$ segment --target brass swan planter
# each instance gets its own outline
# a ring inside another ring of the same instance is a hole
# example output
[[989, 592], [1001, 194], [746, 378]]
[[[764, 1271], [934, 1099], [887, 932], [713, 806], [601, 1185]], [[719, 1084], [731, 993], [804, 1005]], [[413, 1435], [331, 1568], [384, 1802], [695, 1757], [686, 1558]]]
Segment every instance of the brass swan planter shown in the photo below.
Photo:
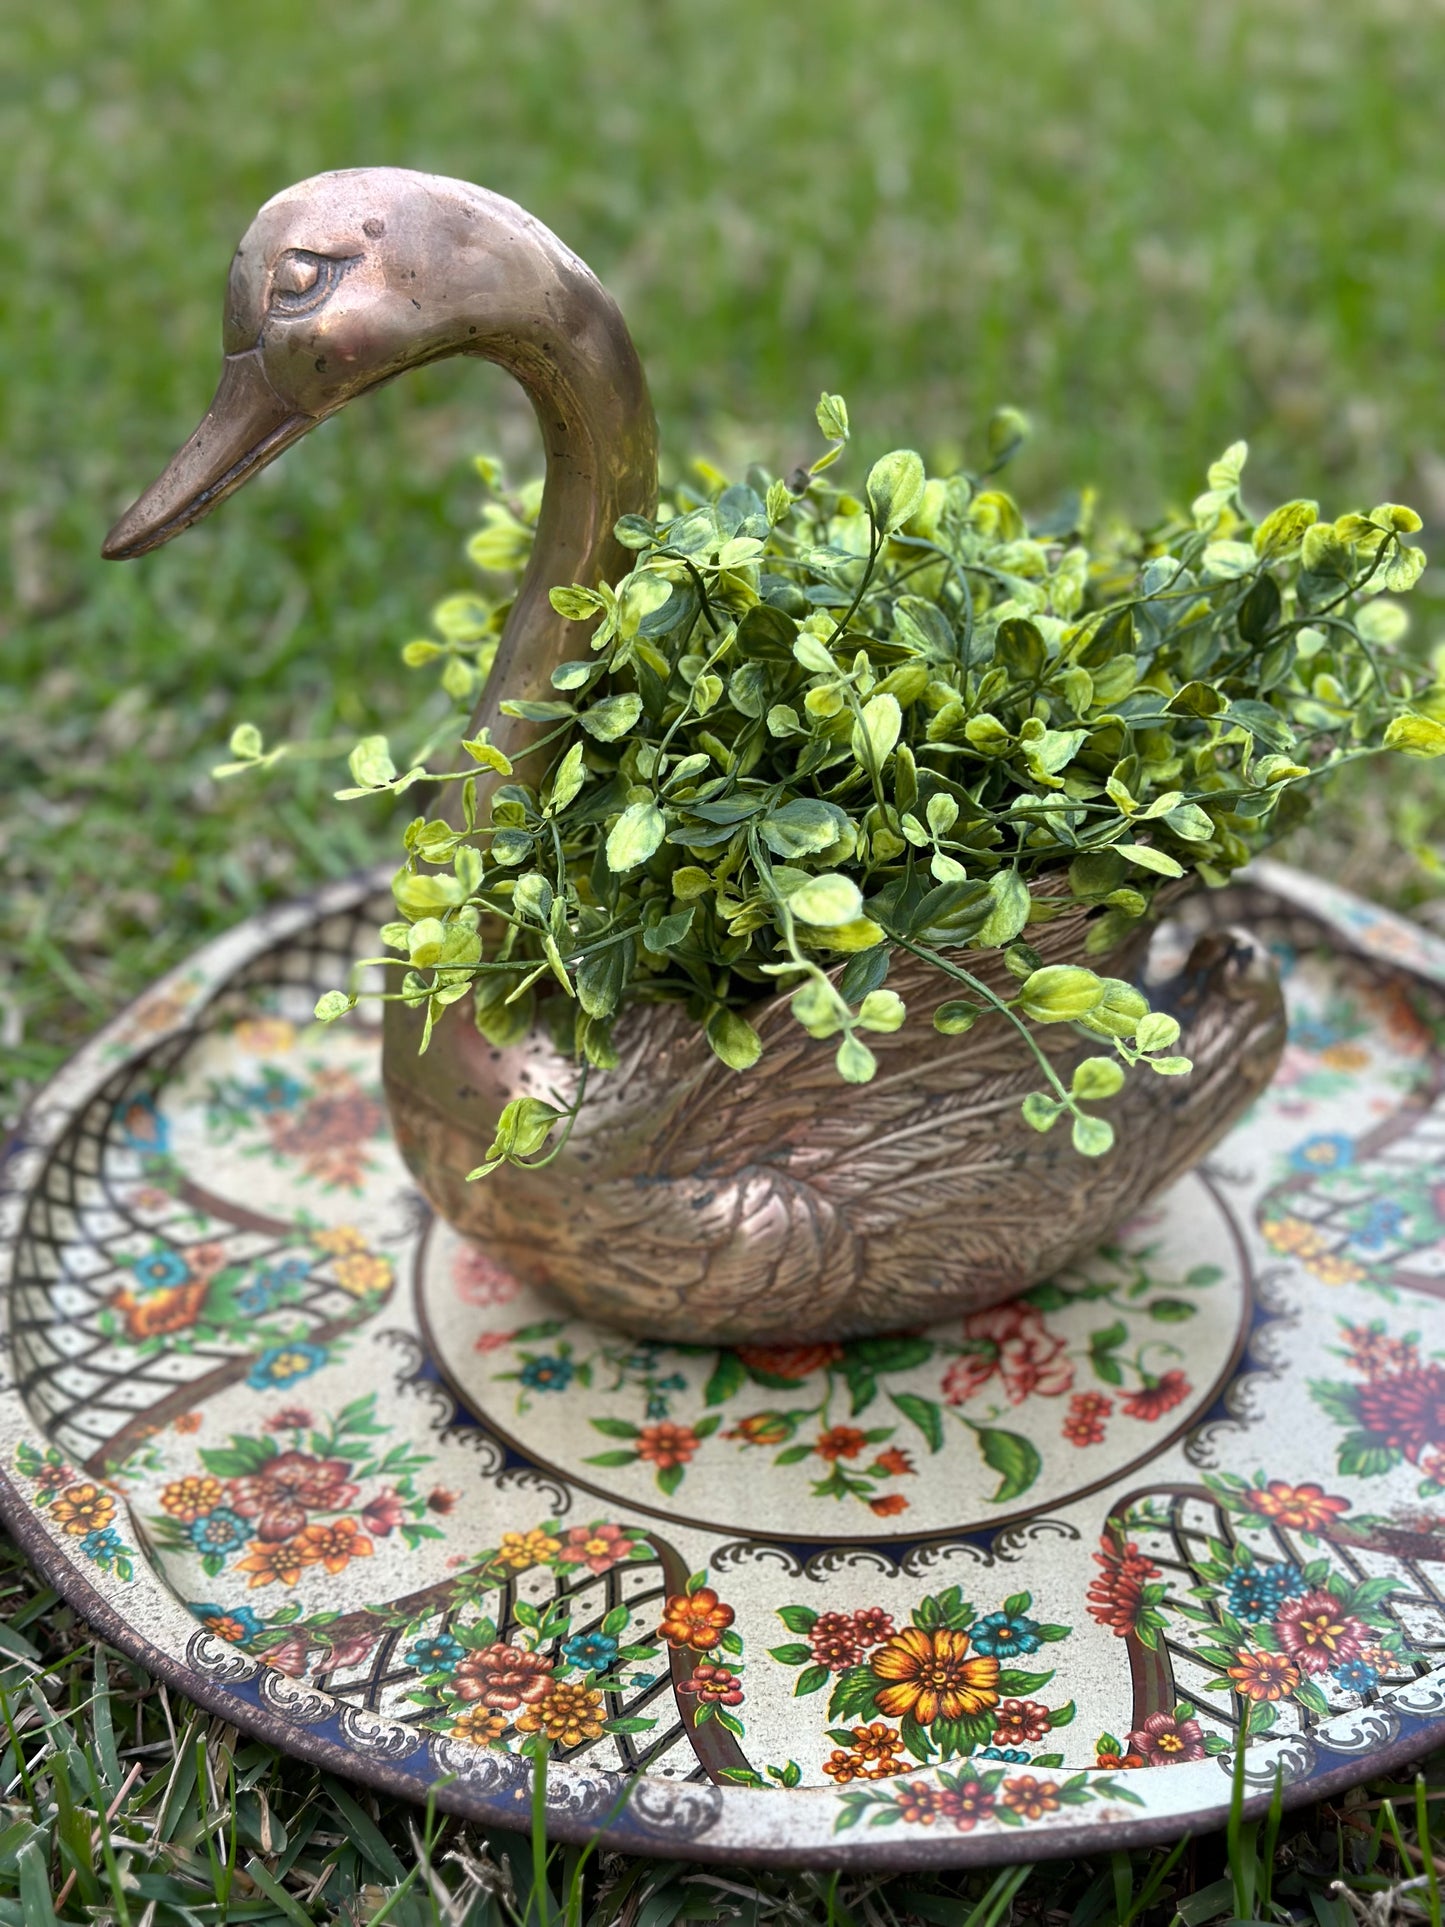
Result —
[[[1268, 958], [1246, 935], [1219, 932], [1201, 940], [1172, 984], [1150, 986], [1152, 1004], [1178, 1016], [1195, 1071], [1187, 1080], [1134, 1076], [1109, 1111], [1117, 1143], [1102, 1160], [1079, 1159], [1062, 1133], [1041, 1138], [1018, 1115], [1038, 1072], [1020, 1038], [1001, 1023], [946, 1041], [927, 1022], [954, 987], [914, 958], [900, 959], [890, 980], [911, 1006], [908, 1027], [873, 1040], [880, 1072], [863, 1087], [838, 1083], [828, 1048], [800, 1034], [779, 998], [750, 1013], [768, 1049], [760, 1070], [742, 1077], [721, 1067], [678, 1006], [638, 1007], [617, 1025], [620, 1068], [596, 1079], [565, 1151], [544, 1173], [504, 1166], [480, 1184], [464, 1180], [485, 1153], [502, 1106], [515, 1095], [570, 1095], [577, 1073], [540, 1029], [510, 1050], [488, 1045], [456, 1005], [419, 1057], [416, 1013], [388, 1003], [383, 1068], [397, 1142], [435, 1208], [531, 1281], [553, 1286], [584, 1311], [645, 1335], [700, 1342], [838, 1337], [936, 1320], [1014, 1295], [1096, 1244], [1146, 1197], [1210, 1147], [1270, 1078], [1283, 1041], [1282, 1001]], [[510, 369], [533, 400], [546, 454], [546, 490], [535, 550], [473, 723], [515, 760], [540, 727], [500, 713], [501, 698], [543, 699], [576, 634], [547, 601], [551, 586], [616, 578], [630, 564], [611, 534], [620, 515], [650, 513], [656, 502], [656, 432], [644, 376], [620, 312], [584, 264], [515, 204], [464, 183], [391, 168], [316, 176], [265, 204], [230, 268], [221, 385], [197, 432], [108, 536], [106, 557], [136, 557], [183, 531], [331, 412], [404, 369], [454, 354], [478, 355]], [[1073, 905], [1029, 933], [1045, 962], [1082, 961], [1087, 910]], [[1094, 1047], [1059, 1026], [1040, 1040], [1063, 1074]], [[1143, 967], [1147, 930], [1101, 964], [1120, 977]], [[1000, 958], [969, 960], [996, 989], [1007, 983]]]

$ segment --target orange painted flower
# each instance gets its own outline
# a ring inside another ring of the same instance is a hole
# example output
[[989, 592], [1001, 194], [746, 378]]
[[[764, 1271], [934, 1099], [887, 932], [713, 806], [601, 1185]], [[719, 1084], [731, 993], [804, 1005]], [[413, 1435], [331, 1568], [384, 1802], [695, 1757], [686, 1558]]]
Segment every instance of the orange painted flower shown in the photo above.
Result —
[[793, 1383], [801, 1382], [813, 1373], [841, 1361], [844, 1355], [843, 1345], [825, 1341], [813, 1344], [768, 1346], [757, 1345], [736, 1347], [737, 1357], [751, 1371]]
[[178, 1415], [173, 1422], [173, 1430], [179, 1434], [191, 1434], [199, 1430], [203, 1422], [203, 1415], [199, 1412], [190, 1412]]
[[496, 1561], [518, 1572], [549, 1562], [561, 1552], [561, 1541], [537, 1527], [524, 1534], [513, 1532], [502, 1533]]
[[998, 1703], [999, 1662], [996, 1658], [970, 1654], [968, 1633], [950, 1628], [927, 1630], [911, 1626], [894, 1635], [872, 1654], [870, 1665], [874, 1676], [888, 1683], [874, 1696], [879, 1711], [893, 1718], [911, 1717], [926, 1726], [941, 1717], [951, 1721], [974, 1715]]
[[128, 1337], [137, 1342], [151, 1337], [169, 1334], [193, 1326], [197, 1321], [210, 1287], [208, 1279], [137, 1295], [127, 1287], [117, 1291], [106, 1302], [123, 1317]]
[[742, 1418], [723, 1435], [727, 1438], [741, 1440], [744, 1444], [766, 1446], [781, 1444], [791, 1435], [790, 1422], [777, 1413], [765, 1411]]
[[544, 1654], [498, 1642], [488, 1647], [472, 1651], [458, 1665], [452, 1688], [463, 1700], [477, 1701], [490, 1710], [514, 1714], [522, 1705], [533, 1705], [546, 1696], [551, 1684], [552, 1662]]
[[297, 1584], [303, 1569], [314, 1561], [317, 1556], [305, 1539], [299, 1536], [290, 1540], [277, 1542], [253, 1541], [250, 1551], [238, 1563], [238, 1570], [248, 1573], [248, 1590], [280, 1582], [289, 1587]]
[[896, 1492], [876, 1497], [869, 1501], [870, 1510], [879, 1517], [896, 1516], [909, 1507], [909, 1500], [903, 1495]]
[[169, 1482], [159, 1493], [159, 1505], [182, 1524], [189, 1524], [215, 1510], [221, 1503], [224, 1495], [221, 1481], [212, 1476], [188, 1476]]
[[635, 1448], [638, 1457], [655, 1465], [661, 1470], [688, 1463], [698, 1450], [701, 1442], [692, 1427], [668, 1421], [661, 1421], [641, 1427], [636, 1437]]
[[115, 1514], [116, 1502], [112, 1495], [94, 1483], [85, 1482], [66, 1487], [50, 1504], [49, 1510], [52, 1518], [68, 1535], [81, 1536], [109, 1525]]
[[1237, 1652], [1236, 1663], [1227, 1669], [1228, 1675], [1235, 1683], [1236, 1690], [1251, 1701], [1277, 1701], [1291, 1694], [1300, 1681], [1300, 1672], [1287, 1654], [1245, 1648]]
[[734, 1609], [722, 1602], [711, 1587], [703, 1587], [693, 1592], [668, 1596], [658, 1635], [675, 1649], [689, 1648], [696, 1651], [707, 1651], [718, 1645], [723, 1633], [734, 1623]]
[[891, 1446], [877, 1456], [875, 1465], [889, 1475], [898, 1476], [914, 1474], [916, 1470], [907, 1452], [896, 1446]]
[[820, 1434], [813, 1449], [818, 1456], [832, 1463], [843, 1458], [851, 1459], [858, 1456], [868, 1443], [866, 1434], [858, 1428], [840, 1425], [836, 1425]]
[[467, 1707], [459, 1713], [449, 1730], [452, 1736], [478, 1746], [492, 1745], [501, 1738], [508, 1725], [506, 1715], [479, 1705]]
[[855, 1779], [883, 1779], [906, 1770], [901, 1758], [902, 1740], [897, 1732], [880, 1721], [851, 1730], [852, 1745], [849, 1749], [838, 1748], [824, 1761], [822, 1770], [839, 1785]]
[[352, 1296], [360, 1297], [372, 1292], [381, 1292], [390, 1288], [394, 1277], [393, 1265], [387, 1257], [365, 1252], [352, 1252], [337, 1259], [333, 1268], [337, 1283]]
[[1031, 1775], [1022, 1775], [1005, 1781], [1000, 1798], [1002, 1806], [1028, 1821], [1036, 1821], [1060, 1808], [1060, 1790], [1057, 1783], [1038, 1779]]
[[549, 1740], [569, 1748], [600, 1737], [603, 1730], [603, 1698], [600, 1691], [576, 1682], [553, 1681], [544, 1697], [520, 1714], [515, 1722], [519, 1731], [544, 1732]]
[[1312, 1481], [1295, 1487], [1278, 1479], [1263, 1487], [1253, 1487], [1246, 1492], [1245, 1499], [1252, 1509], [1286, 1527], [1313, 1532], [1325, 1532], [1337, 1517], [1350, 1509], [1350, 1501], [1343, 1497], [1325, 1494], [1321, 1486]]
[[374, 1550], [372, 1541], [361, 1533], [354, 1518], [344, 1517], [328, 1523], [316, 1522], [307, 1525], [299, 1536], [303, 1543], [311, 1549], [311, 1558], [325, 1565], [327, 1571], [334, 1574], [342, 1572], [353, 1557], [371, 1556]]
[[938, 1794], [936, 1789], [923, 1782], [912, 1782], [900, 1788], [896, 1797], [897, 1808], [905, 1823], [931, 1825], [938, 1815]]

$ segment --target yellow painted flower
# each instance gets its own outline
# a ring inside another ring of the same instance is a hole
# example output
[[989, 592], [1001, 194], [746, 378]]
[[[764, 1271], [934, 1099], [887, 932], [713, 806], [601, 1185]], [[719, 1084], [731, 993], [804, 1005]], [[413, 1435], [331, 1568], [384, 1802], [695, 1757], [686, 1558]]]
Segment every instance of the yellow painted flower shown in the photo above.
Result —
[[548, 1562], [561, 1551], [561, 1542], [536, 1527], [525, 1534], [510, 1532], [502, 1534], [497, 1560], [517, 1572]]
[[353, 1251], [337, 1259], [333, 1269], [336, 1280], [350, 1295], [360, 1297], [374, 1291], [385, 1291], [393, 1283], [394, 1271], [391, 1261], [385, 1257], [362, 1251]]
[[1332, 1252], [1306, 1257], [1306, 1267], [1319, 1281], [1327, 1285], [1336, 1287], [1360, 1281], [1367, 1276], [1365, 1269], [1353, 1261]]
[[116, 1502], [111, 1494], [93, 1483], [86, 1482], [66, 1487], [50, 1504], [51, 1517], [70, 1535], [81, 1536], [109, 1525], [115, 1513]]
[[479, 1746], [491, 1745], [501, 1738], [508, 1724], [506, 1715], [480, 1706], [473, 1706], [461, 1711], [449, 1730], [452, 1736]]
[[1304, 1219], [1293, 1215], [1265, 1222], [1263, 1229], [1266, 1240], [1275, 1251], [1308, 1257], [1326, 1249], [1326, 1240], [1316, 1226]]
[[601, 1692], [580, 1683], [552, 1682], [544, 1698], [518, 1715], [516, 1725], [519, 1731], [544, 1732], [548, 1739], [569, 1748], [600, 1737], [602, 1732], [603, 1704]]
[[973, 1716], [998, 1703], [999, 1660], [992, 1656], [970, 1655], [968, 1633], [944, 1627], [931, 1631], [909, 1626], [885, 1642], [873, 1655], [870, 1664], [875, 1677], [889, 1682], [874, 1695], [878, 1710], [891, 1717], [911, 1716], [924, 1726], [942, 1717], [950, 1721]]
[[367, 1240], [360, 1230], [350, 1225], [339, 1225], [313, 1235], [312, 1242], [318, 1249], [333, 1255], [362, 1252], [367, 1251]]
[[258, 1055], [274, 1055], [291, 1050], [295, 1040], [295, 1026], [288, 1021], [272, 1017], [261, 1017], [239, 1021], [232, 1034], [235, 1042], [243, 1049]]
[[183, 1524], [189, 1524], [215, 1510], [222, 1500], [223, 1488], [219, 1480], [210, 1476], [188, 1476], [169, 1482], [159, 1493], [159, 1506]]

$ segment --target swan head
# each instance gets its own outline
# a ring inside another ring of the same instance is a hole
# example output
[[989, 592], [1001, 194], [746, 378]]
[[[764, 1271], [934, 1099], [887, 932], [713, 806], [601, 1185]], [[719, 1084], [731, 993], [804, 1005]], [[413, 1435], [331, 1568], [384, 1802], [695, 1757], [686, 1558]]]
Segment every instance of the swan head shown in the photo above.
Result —
[[323, 174], [297, 184], [265, 203], [243, 238], [231, 264], [223, 329], [224, 365], [216, 395], [200, 425], [163, 472], [112, 529], [101, 551], [105, 559], [129, 559], [162, 545], [194, 523], [321, 421], [352, 399], [411, 367], [460, 352], [513, 361], [563, 319], [568, 289], [591, 274], [543, 226], [509, 201], [463, 182], [394, 168], [368, 168]]

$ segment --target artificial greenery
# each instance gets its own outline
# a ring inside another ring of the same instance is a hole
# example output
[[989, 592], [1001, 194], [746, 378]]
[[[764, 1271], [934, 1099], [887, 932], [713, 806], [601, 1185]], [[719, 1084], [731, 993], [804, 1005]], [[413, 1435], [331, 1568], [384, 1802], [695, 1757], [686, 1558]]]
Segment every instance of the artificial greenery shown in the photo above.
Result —
[[[1304, 814], [1309, 784], [1343, 763], [1387, 748], [1420, 757], [1445, 753], [1445, 690], [1408, 657], [1403, 604], [1425, 566], [1415, 511], [1392, 504], [1327, 522], [1303, 499], [1254, 518], [1240, 493], [1247, 447], [1237, 442], [1214, 465], [1191, 511], [1142, 532], [1097, 521], [1089, 495], [1032, 524], [995, 479], [1027, 430], [1015, 410], [994, 416], [982, 472], [930, 477], [913, 451], [883, 455], [854, 494], [828, 475], [850, 438], [843, 399], [825, 394], [816, 413], [829, 448], [807, 471], [733, 484], [702, 463], [653, 520], [625, 517], [616, 534], [637, 562], [620, 582], [555, 587], [553, 607], [577, 624], [578, 653], [553, 673], [554, 699], [501, 705], [541, 729], [517, 770], [484, 735], [464, 742], [469, 769], [431, 771], [432, 739], [400, 774], [381, 735], [356, 745], [344, 799], [403, 792], [426, 777], [458, 784], [456, 808], [410, 822], [394, 893], [400, 916], [381, 932], [403, 981], [387, 994], [426, 1009], [422, 1048], [443, 1008], [471, 994], [476, 1025], [494, 1043], [512, 1042], [540, 1019], [589, 1068], [615, 1066], [613, 1023], [632, 1004], [681, 999], [724, 1064], [747, 1072], [763, 1052], [747, 1008], [778, 992], [813, 1038], [835, 1039], [838, 1075], [861, 1084], [877, 1069], [867, 1034], [897, 1030], [908, 1013], [885, 979], [899, 949], [929, 962], [958, 985], [933, 1022], [955, 1035], [986, 1015], [1008, 1019], [1032, 1045], [1045, 1086], [1024, 1100], [1025, 1119], [1042, 1132], [1069, 1114], [1076, 1149], [1097, 1156], [1114, 1140], [1108, 1121], [1083, 1107], [1115, 1095], [1132, 1067], [1187, 1074], [1174, 1018], [1152, 1011], [1138, 988], [1078, 963], [1042, 964], [1026, 932], [1079, 903], [1093, 909], [1085, 950], [1102, 960], [1148, 915], [1160, 884], [1192, 875], [1214, 886]], [[446, 695], [469, 704], [485, 677], [511, 603], [455, 597], [436, 612], [439, 637], [406, 646], [412, 665], [441, 661]], [[508, 495], [495, 464], [479, 464], [493, 494], [469, 551], [484, 571], [516, 578], [530, 555], [541, 485]], [[481, 1175], [503, 1161], [545, 1161], [561, 1110], [532, 1097], [508, 1106]], [[1031, 1033], [1064, 1022], [1106, 1045], [1063, 1085]], [[967, 967], [968, 953], [1001, 949], [1018, 987], [1004, 997]], [[245, 726], [232, 739], [237, 769], [275, 758]], [[357, 999], [338, 990], [321, 999], [318, 1017], [340, 1017]], [[503, 781], [479, 809], [477, 766]]]

